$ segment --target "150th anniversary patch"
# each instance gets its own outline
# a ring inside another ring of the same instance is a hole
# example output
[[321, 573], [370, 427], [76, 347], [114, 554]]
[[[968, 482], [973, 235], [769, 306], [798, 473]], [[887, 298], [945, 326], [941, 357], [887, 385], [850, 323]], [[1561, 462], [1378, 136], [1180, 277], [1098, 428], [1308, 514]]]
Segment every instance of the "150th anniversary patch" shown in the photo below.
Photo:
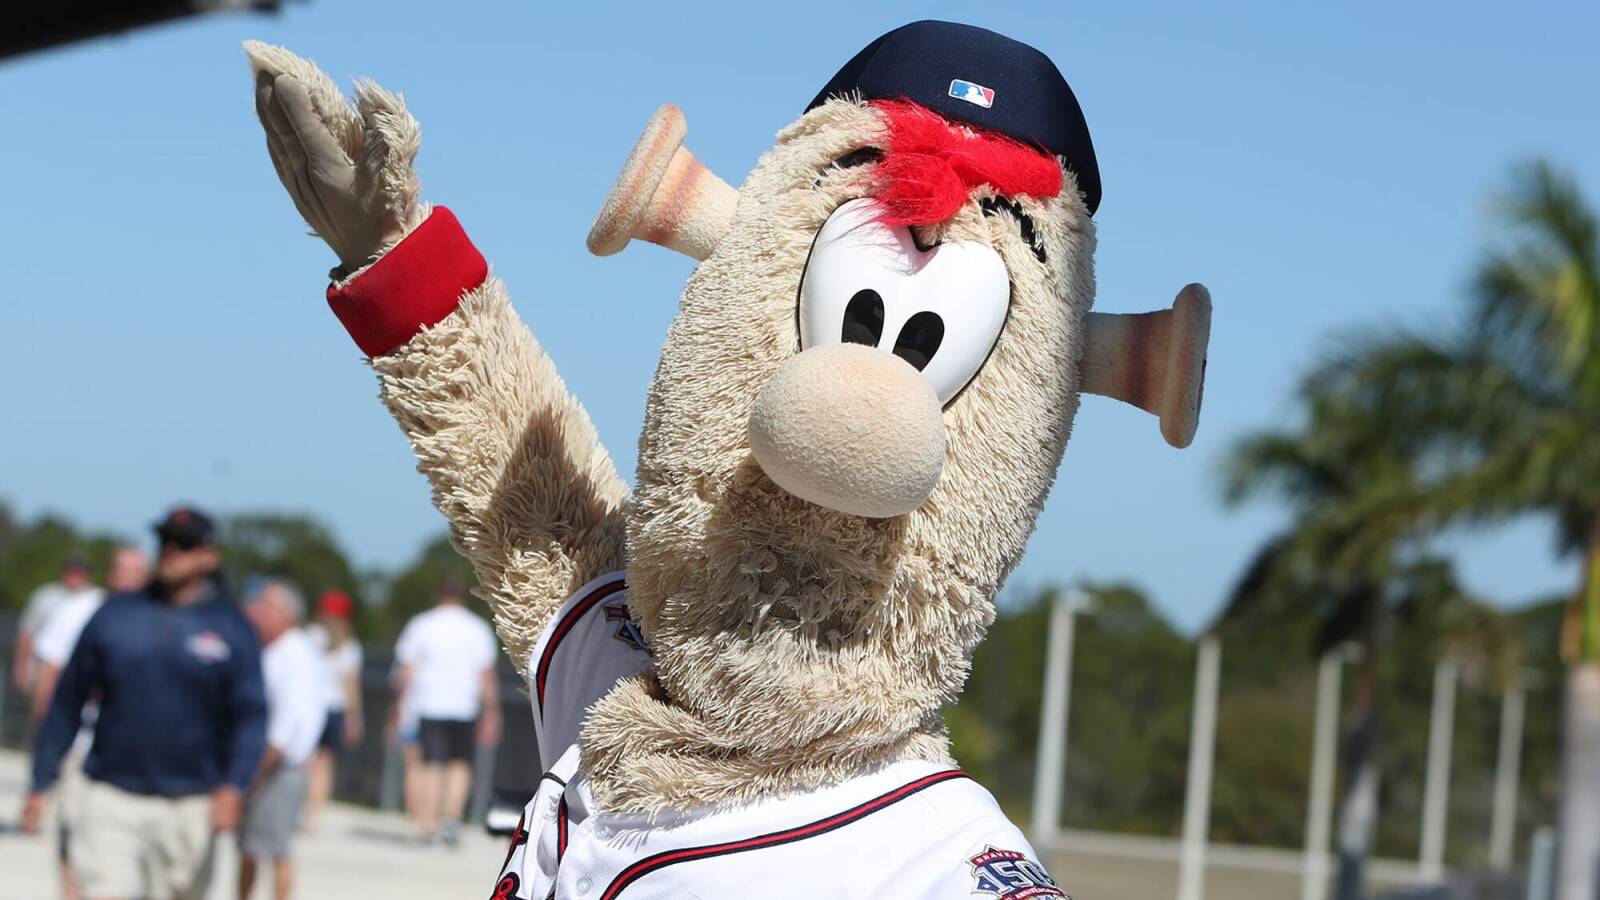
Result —
[[969, 859], [975, 881], [974, 893], [988, 895], [999, 900], [1023, 900], [1027, 898], [1057, 897], [1070, 899], [1041, 865], [1020, 852], [987, 846], [983, 851]]

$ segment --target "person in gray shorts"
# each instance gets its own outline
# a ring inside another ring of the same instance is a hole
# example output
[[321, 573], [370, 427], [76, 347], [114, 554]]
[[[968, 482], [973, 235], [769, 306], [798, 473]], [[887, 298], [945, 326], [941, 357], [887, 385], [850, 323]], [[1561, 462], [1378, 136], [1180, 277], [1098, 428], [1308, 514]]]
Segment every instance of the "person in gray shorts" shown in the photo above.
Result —
[[304, 805], [308, 781], [307, 766], [302, 765], [280, 766], [264, 776], [249, 798], [239, 835], [241, 856], [253, 860], [270, 859], [276, 861], [289, 859], [291, 840], [298, 828]]
[[327, 716], [326, 694], [319, 679], [321, 660], [309, 637], [298, 627], [304, 613], [304, 601], [296, 590], [284, 582], [268, 580], [250, 599], [245, 611], [263, 642], [262, 663], [268, 709], [267, 746], [247, 797], [239, 833], [240, 856], [238, 893], [240, 900], [251, 896], [259, 866], [264, 859], [272, 862], [274, 896], [280, 900], [289, 897], [295, 881], [290, 842], [298, 828], [307, 793], [307, 763], [314, 752]]

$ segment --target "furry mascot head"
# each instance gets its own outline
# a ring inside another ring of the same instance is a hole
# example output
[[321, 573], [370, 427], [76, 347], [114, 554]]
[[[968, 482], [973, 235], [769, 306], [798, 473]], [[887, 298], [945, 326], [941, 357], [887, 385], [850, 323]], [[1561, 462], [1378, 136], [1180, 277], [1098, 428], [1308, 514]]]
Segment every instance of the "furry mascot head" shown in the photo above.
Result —
[[[1196, 429], [1210, 302], [1200, 286], [1185, 288], [1172, 311], [1137, 317], [1092, 314], [1094, 222], [1101, 187], [1086, 127], [1068, 85], [1044, 55], [999, 35], [948, 23], [919, 22], [887, 34], [850, 61], [734, 192], [683, 148], [684, 119], [674, 106], [658, 110], [636, 147], [589, 237], [592, 251], [608, 254], [636, 236], [702, 259], [685, 288], [649, 397], [627, 530], [632, 606], [656, 655], [655, 676], [624, 683], [592, 715], [583, 736], [614, 802], [642, 806], [730, 799], [844, 775], [877, 759], [945, 754], [938, 712], [963, 686], [971, 652], [992, 619], [994, 595], [1019, 558], [1054, 477], [1083, 390], [1113, 394], [1159, 414], [1168, 441], [1184, 447]], [[948, 64], [926, 73], [930, 44], [956, 46], [974, 62], [952, 83]], [[908, 47], [924, 62], [905, 65]]]

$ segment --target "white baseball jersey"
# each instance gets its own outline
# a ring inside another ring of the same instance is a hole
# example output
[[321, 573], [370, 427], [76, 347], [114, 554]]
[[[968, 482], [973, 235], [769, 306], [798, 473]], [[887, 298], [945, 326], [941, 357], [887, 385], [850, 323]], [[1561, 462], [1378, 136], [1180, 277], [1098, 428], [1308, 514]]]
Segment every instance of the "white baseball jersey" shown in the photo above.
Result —
[[518, 826], [492, 895], [495, 900], [692, 900], [856, 898], [1017, 900], [1068, 896], [1036, 861], [1036, 854], [987, 791], [959, 771], [928, 762], [912, 761], [883, 766], [841, 783], [736, 807], [670, 813], [649, 819], [596, 809], [588, 782], [578, 771], [577, 733], [588, 708], [620, 678], [650, 667], [649, 651], [628, 609], [624, 573], [616, 572], [590, 582], [561, 607], [534, 647], [527, 671], [540, 752], [548, 769]]

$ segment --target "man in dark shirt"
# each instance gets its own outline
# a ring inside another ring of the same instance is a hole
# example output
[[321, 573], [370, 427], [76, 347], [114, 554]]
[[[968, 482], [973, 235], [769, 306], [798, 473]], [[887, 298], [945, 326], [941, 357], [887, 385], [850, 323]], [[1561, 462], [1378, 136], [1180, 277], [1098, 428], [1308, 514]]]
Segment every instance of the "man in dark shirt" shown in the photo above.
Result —
[[98, 695], [101, 708], [84, 771], [88, 779], [69, 862], [85, 895], [98, 898], [194, 898], [205, 894], [215, 833], [236, 827], [241, 800], [265, 745], [266, 710], [258, 640], [248, 622], [226, 592], [218, 573], [220, 559], [211, 519], [194, 509], [179, 506], [156, 526], [160, 548], [155, 577], [148, 588], [112, 595], [88, 622], [64, 671], [34, 745], [33, 786], [21, 819], [25, 830], [37, 830], [44, 798], [78, 729], [84, 700]]

